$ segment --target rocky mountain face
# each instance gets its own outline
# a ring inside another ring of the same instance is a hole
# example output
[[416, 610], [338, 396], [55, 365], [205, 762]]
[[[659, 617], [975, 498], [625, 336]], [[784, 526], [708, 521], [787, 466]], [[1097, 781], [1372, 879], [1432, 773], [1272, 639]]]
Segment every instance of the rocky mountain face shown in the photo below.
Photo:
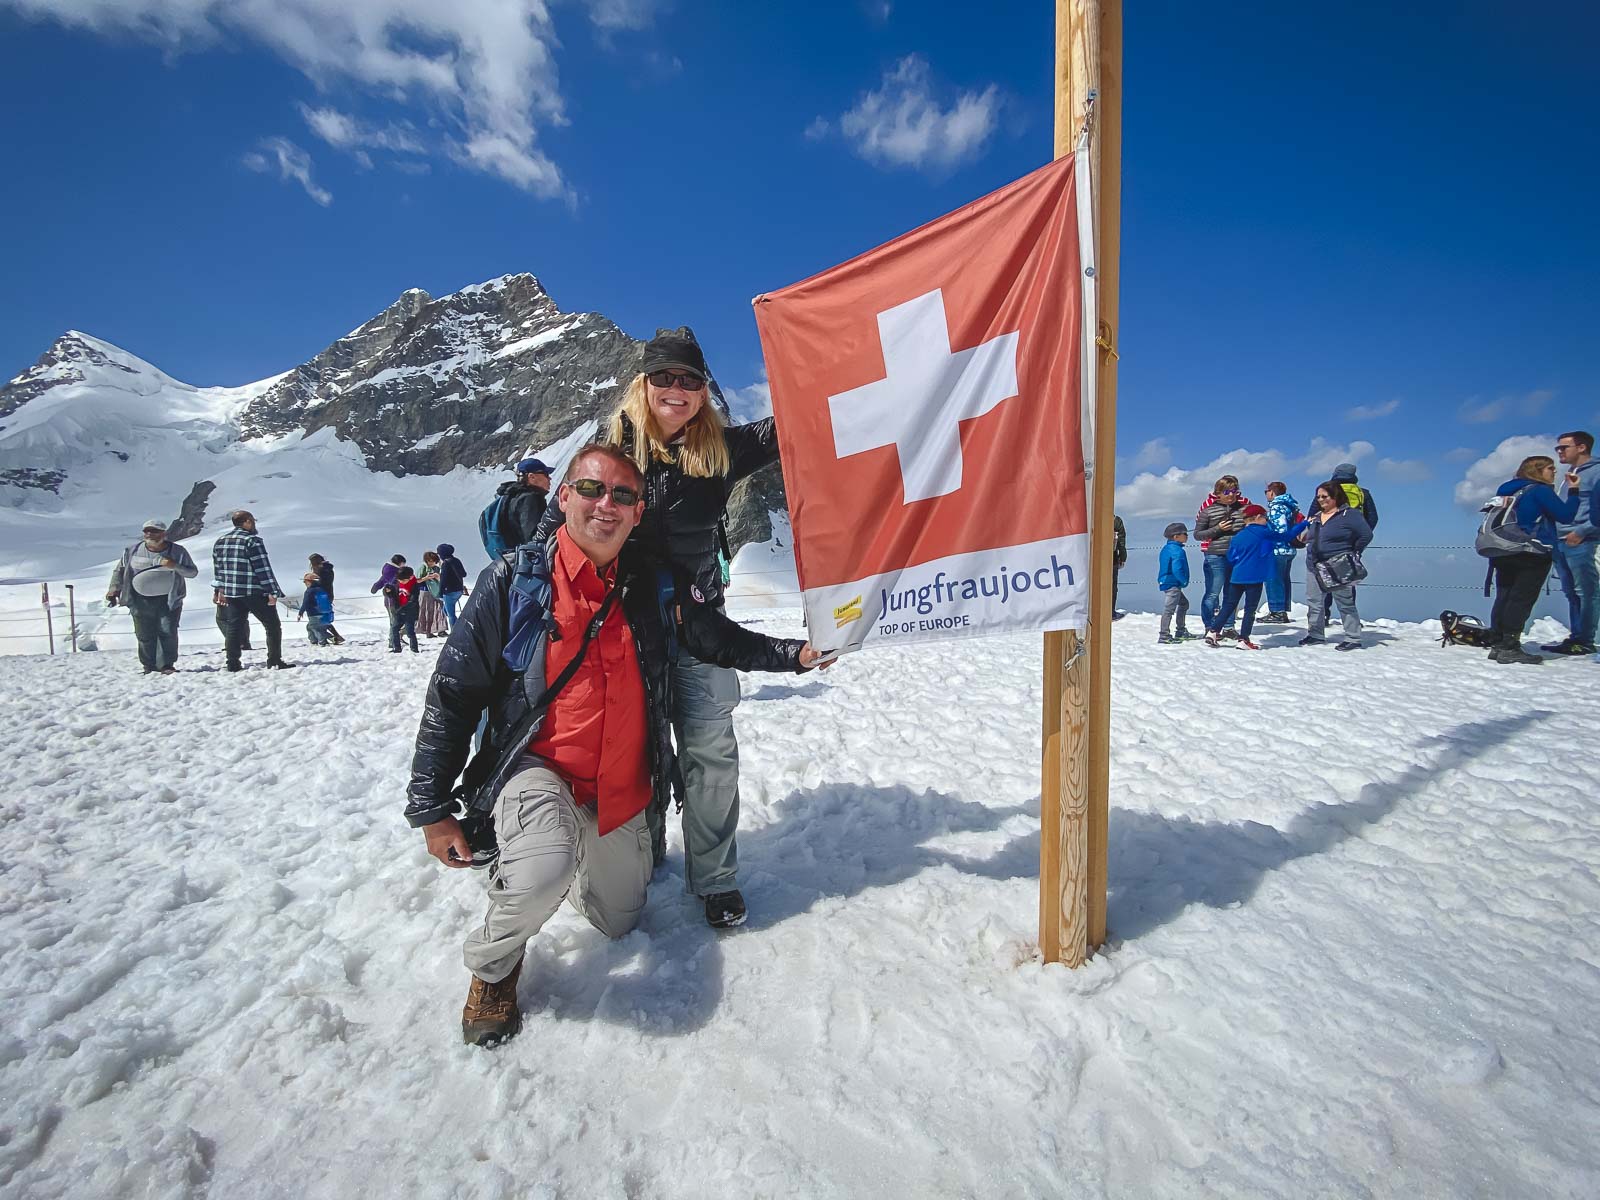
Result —
[[[640, 365], [644, 343], [628, 336], [602, 314], [562, 312], [533, 275], [517, 273], [435, 299], [419, 289], [406, 292], [381, 313], [252, 396], [230, 417], [239, 437], [249, 440], [303, 430], [308, 436], [328, 427], [361, 449], [373, 471], [437, 476], [457, 467], [504, 468], [529, 449], [553, 445], [588, 421], [603, 421]], [[36, 365], [0, 389], [0, 431], [6, 418], [53, 387], [129, 367], [106, 356], [93, 341], [71, 333], [58, 340]], [[785, 509], [780, 473], [770, 468], [735, 489], [728, 519], [733, 547], [771, 537], [769, 511]], [[56, 473], [18, 470], [6, 481], [17, 487], [57, 488], [62, 481]], [[190, 493], [196, 512], [183, 514], [193, 522], [204, 508], [204, 494]], [[727, 408], [714, 382], [712, 399]]]

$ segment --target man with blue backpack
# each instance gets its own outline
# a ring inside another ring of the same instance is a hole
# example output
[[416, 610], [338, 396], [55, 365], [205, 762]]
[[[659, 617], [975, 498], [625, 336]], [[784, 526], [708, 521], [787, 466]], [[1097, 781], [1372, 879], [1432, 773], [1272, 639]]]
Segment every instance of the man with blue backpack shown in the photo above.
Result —
[[531, 540], [547, 507], [551, 478], [550, 467], [535, 456], [518, 461], [515, 468], [515, 478], [500, 485], [493, 500], [482, 510], [479, 520], [480, 537], [491, 560]]
[[[565, 899], [605, 935], [620, 938], [640, 921], [668, 798], [682, 789], [671, 739], [669, 668], [678, 644], [702, 660], [737, 669], [801, 672], [824, 662], [806, 642], [771, 638], [740, 627], [637, 546], [624, 546], [643, 513], [642, 476], [630, 459], [614, 447], [592, 444], [576, 453], [558, 493], [565, 520], [552, 538], [497, 558], [481, 575], [434, 668], [417, 737], [406, 809], [407, 822], [424, 830], [428, 852], [449, 867], [491, 866], [488, 913], [466, 940], [463, 960], [473, 974], [461, 1024], [466, 1043], [490, 1047], [516, 1034], [522, 1021], [516, 993], [525, 946]], [[469, 763], [473, 735], [485, 713], [482, 742]], [[494, 838], [478, 833], [492, 815]]]

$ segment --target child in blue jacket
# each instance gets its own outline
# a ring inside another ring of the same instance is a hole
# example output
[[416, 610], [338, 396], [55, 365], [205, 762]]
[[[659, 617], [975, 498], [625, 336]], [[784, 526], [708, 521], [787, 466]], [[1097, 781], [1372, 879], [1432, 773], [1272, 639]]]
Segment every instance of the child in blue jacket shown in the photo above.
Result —
[[299, 615], [307, 620], [307, 637], [313, 645], [328, 645], [332, 639], [330, 631], [334, 616], [331, 598], [325, 586], [316, 572], [308, 572], [302, 577], [306, 587], [299, 609]]
[[[1157, 644], [1174, 644], [1194, 637], [1186, 630], [1186, 618], [1189, 606], [1184, 590], [1191, 581], [1185, 547], [1189, 531], [1183, 523], [1175, 522], [1168, 525], [1164, 531], [1166, 542], [1159, 557], [1158, 586], [1165, 598]], [[1177, 631], [1175, 635], [1170, 632], [1174, 613], [1177, 619]]]

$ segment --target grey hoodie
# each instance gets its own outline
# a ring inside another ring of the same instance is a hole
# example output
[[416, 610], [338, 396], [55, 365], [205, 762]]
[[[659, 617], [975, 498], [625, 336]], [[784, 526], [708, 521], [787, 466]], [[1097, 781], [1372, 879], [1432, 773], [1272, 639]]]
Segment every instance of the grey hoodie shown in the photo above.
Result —
[[[167, 597], [169, 608], [181, 608], [186, 592], [185, 580], [197, 576], [198, 569], [187, 550], [179, 544], [169, 540], [162, 553], [174, 563], [172, 585]], [[126, 548], [112, 572], [107, 587], [107, 593], [116, 592], [118, 605], [129, 606], [134, 593], [132, 581], [135, 573], [131, 568], [131, 557], [143, 543], [142, 539]]]

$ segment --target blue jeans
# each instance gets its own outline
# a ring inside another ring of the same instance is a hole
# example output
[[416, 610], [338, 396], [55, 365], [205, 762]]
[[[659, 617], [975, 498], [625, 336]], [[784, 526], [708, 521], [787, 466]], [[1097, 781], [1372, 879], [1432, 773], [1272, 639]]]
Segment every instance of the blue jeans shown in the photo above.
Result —
[[1218, 632], [1233, 621], [1242, 599], [1244, 605], [1241, 627], [1241, 636], [1248, 641], [1253, 630], [1256, 610], [1260, 600], [1263, 584], [1259, 583], [1238, 584], [1230, 581], [1225, 591], [1223, 603], [1213, 617], [1213, 623], [1207, 626], [1208, 632]]
[[1563, 539], [1558, 539], [1553, 557], [1556, 570], [1569, 605], [1569, 630], [1574, 640], [1594, 646], [1600, 617], [1600, 552], [1600, 543], [1586, 542], [1576, 546], [1568, 546]]
[[1292, 592], [1291, 585], [1291, 573], [1296, 554], [1276, 555], [1274, 561], [1275, 573], [1268, 578], [1265, 584], [1268, 608], [1272, 612], [1288, 612]]
[[1205, 589], [1201, 603], [1202, 624], [1208, 630], [1213, 628], [1213, 622], [1221, 607], [1224, 593], [1231, 578], [1231, 567], [1223, 554], [1206, 553], [1202, 555]]
[[313, 645], [328, 645], [331, 639], [329, 632], [332, 623], [315, 616], [308, 616], [306, 624], [306, 631], [308, 639]]
[[453, 630], [455, 624], [457, 620], [457, 606], [465, 593], [460, 591], [443, 593], [441, 597], [447, 619], [447, 629]]
[[408, 636], [410, 649], [414, 652], [419, 650], [416, 632], [417, 605], [413, 603], [403, 608], [389, 609], [390, 631], [389, 645], [392, 651], [397, 652], [401, 650], [401, 636], [403, 632]]

